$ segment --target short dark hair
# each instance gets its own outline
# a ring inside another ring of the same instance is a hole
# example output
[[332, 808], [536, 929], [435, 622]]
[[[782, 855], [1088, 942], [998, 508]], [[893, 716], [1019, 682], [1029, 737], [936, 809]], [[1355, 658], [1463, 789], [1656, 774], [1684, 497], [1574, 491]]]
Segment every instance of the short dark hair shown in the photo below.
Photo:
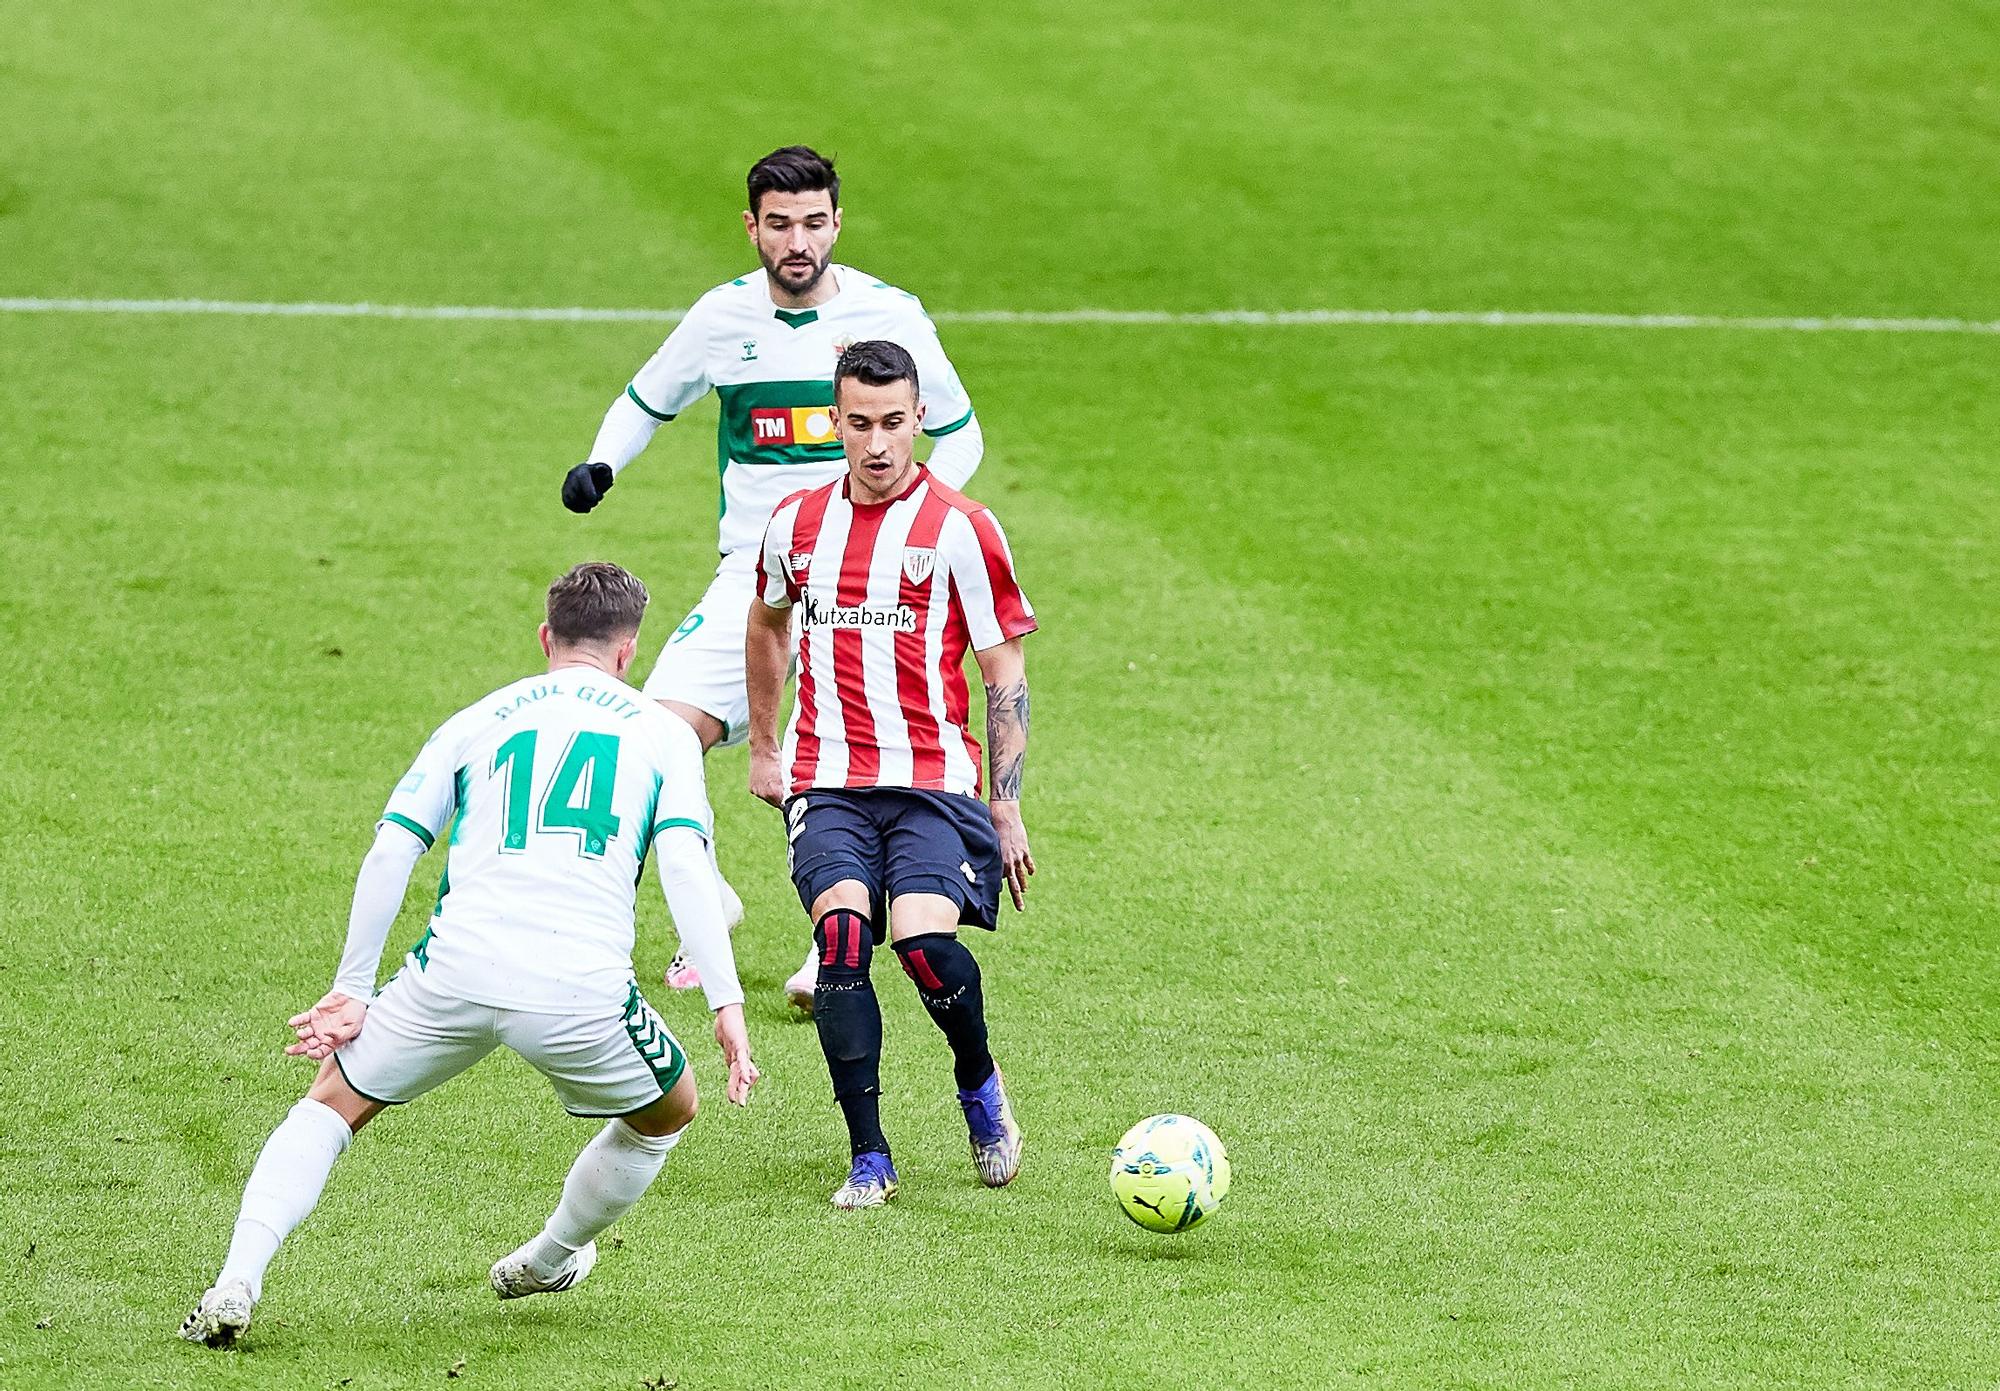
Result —
[[833, 207], [838, 210], [840, 181], [832, 161], [806, 145], [794, 145], [775, 150], [751, 166], [747, 179], [749, 207], [753, 217], [759, 213], [761, 196], [772, 192], [801, 193], [824, 190], [828, 192]]
[[909, 352], [894, 342], [883, 340], [864, 340], [850, 344], [841, 354], [834, 370], [833, 387], [837, 399], [841, 381], [852, 379], [874, 386], [884, 386], [899, 381], [909, 381], [913, 394], [920, 394], [917, 364]]
[[645, 586], [633, 575], [618, 565], [607, 562], [581, 562], [548, 587], [545, 616], [551, 633], [564, 643], [599, 642], [635, 635], [640, 627], [649, 597]]

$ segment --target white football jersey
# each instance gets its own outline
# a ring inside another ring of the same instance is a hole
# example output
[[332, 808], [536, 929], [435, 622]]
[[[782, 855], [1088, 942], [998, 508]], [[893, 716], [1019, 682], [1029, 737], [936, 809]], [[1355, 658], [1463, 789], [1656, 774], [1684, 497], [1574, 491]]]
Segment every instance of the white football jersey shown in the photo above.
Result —
[[[629, 399], [658, 420], [670, 420], [713, 388], [719, 398], [718, 462], [721, 478], [719, 546], [722, 553], [757, 547], [776, 504], [792, 493], [830, 482], [846, 472], [842, 451], [834, 434], [832, 376], [839, 354], [852, 341], [889, 340], [908, 350], [917, 364], [925, 434], [938, 439], [963, 427], [973, 416], [972, 404], [918, 298], [847, 266], [832, 265], [840, 291], [825, 303], [803, 312], [776, 308], [761, 270], [711, 290], [697, 302], [626, 388]], [[967, 480], [953, 477], [943, 481], [960, 488]]]
[[393, 822], [429, 844], [447, 838], [447, 860], [429, 928], [406, 957], [404, 969], [424, 971], [427, 981], [463, 1000], [501, 1008], [552, 1012], [621, 1007], [632, 984], [636, 886], [655, 835], [678, 825], [711, 835], [701, 749], [694, 732], [639, 691], [590, 666], [572, 666], [513, 682], [453, 716], [433, 735], [391, 797], [378, 825]]

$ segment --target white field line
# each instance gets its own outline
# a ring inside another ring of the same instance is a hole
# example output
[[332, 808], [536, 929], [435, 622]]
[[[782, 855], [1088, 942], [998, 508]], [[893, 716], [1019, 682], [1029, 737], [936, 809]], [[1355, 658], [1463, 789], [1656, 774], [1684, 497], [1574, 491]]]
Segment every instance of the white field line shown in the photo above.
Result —
[[[1628, 314], [1552, 311], [1464, 311], [1335, 309], [1181, 311], [1084, 309], [1063, 310], [983, 310], [934, 312], [933, 319], [946, 324], [1190, 326], [1341, 326], [1731, 330], [1807, 333], [1862, 333], [2000, 335], [2000, 321], [1953, 318], [1816, 316], [1798, 317], [1695, 314]], [[276, 316], [445, 320], [677, 323], [687, 312], [681, 309], [443, 305], [306, 302], [257, 302], [193, 299], [111, 299], [0, 297], [0, 313]]]

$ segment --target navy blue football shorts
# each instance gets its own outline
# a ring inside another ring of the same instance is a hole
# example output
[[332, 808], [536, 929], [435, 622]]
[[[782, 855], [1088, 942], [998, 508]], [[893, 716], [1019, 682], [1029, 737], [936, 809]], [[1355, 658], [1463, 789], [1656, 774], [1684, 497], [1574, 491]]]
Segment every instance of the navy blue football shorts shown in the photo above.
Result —
[[980, 799], [960, 794], [898, 788], [811, 789], [785, 802], [792, 879], [808, 915], [819, 896], [842, 880], [858, 880], [870, 891], [872, 936], [883, 942], [888, 928], [887, 904], [904, 893], [927, 893], [945, 896], [960, 905], [960, 923], [992, 930], [996, 927], [1003, 873], [999, 842], [988, 806]]

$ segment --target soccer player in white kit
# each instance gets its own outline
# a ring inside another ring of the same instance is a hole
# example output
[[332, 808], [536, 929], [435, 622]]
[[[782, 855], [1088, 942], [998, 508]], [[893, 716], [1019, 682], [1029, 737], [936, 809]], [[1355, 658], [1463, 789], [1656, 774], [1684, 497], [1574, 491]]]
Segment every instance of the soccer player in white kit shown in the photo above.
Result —
[[[979, 464], [984, 445], [972, 404], [917, 298], [830, 258], [840, 229], [839, 180], [831, 162], [805, 146], [775, 150], [750, 169], [745, 227], [763, 268], [704, 294], [608, 410], [586, 462], [571, 469], [561, 490], [565, 507], [588, 513], [659, 428], [713, 388], [719, 399], [720, 563], [709, 589], [665, 644], [643, 690], [694, 727], [705, 750], [743, 740], [749, 720], [744, 668], [747, 611], [755, 594], [758, 547], [775, 506], [789, 494], [839, 479], [846, 467], [833, 422], [832, 370], [850, 342], [873, 339], [896, 342], [912, 355], [921, 371], [926, 434], [936, 441], [926, 466], [942, 483], [962, 488]], [[784, 988], [794, 1006], [811, 1009], [817, 960], [811, 952]], [[699, 974], [683, 952], [668, 970], [669, 985], [691, 989]], [[741, 916], [741, 903], [716, 870], [731, 924]]]
[[[698, 963], [729, 1072], [727, 1097], [743, 1105], [759, 1075], [750, 1055], [729, 936], [705, 845], [711, 826], [699, 743], [686, 725], [625, 683], [647, 597], [640, 581], [613, 564], [578, 565], [550, 588], [541, 636], [548, 672], [506, 685], [453, 716], [432, 736], [390, 798], [357, 881], [344, 954], [331, 992], [289, 1022], [299, 1038], [286, 1052], [322, 1061], [317, 1080], [268, 1139], [250, 1176], [223, 1269], [179, 1331], [189, 1341], [228, 1347], [248, 1327], [267, 1267], [283, 1240], [313, 1209], [335, 1162], [361, 1127], [386, 1107], [414, 1100], [505, 1044], [542, 1072], [569, 1113], [607, 1121], [578, 1157], [542, 1233], [493, 1265], [489, 1281], [502, 1299], [574, 1289], [593, 1269], [596, 1236], [639, 1201], [696, 1112], [695, 1084], [680, 1045], [638, 991], [632, 965], [635, 884], [653, 850], [684, 947]], [[417, 859], [443, 836], [448, 860], [429, 925], [386, 988], [375, 994], [376, 967]]]

